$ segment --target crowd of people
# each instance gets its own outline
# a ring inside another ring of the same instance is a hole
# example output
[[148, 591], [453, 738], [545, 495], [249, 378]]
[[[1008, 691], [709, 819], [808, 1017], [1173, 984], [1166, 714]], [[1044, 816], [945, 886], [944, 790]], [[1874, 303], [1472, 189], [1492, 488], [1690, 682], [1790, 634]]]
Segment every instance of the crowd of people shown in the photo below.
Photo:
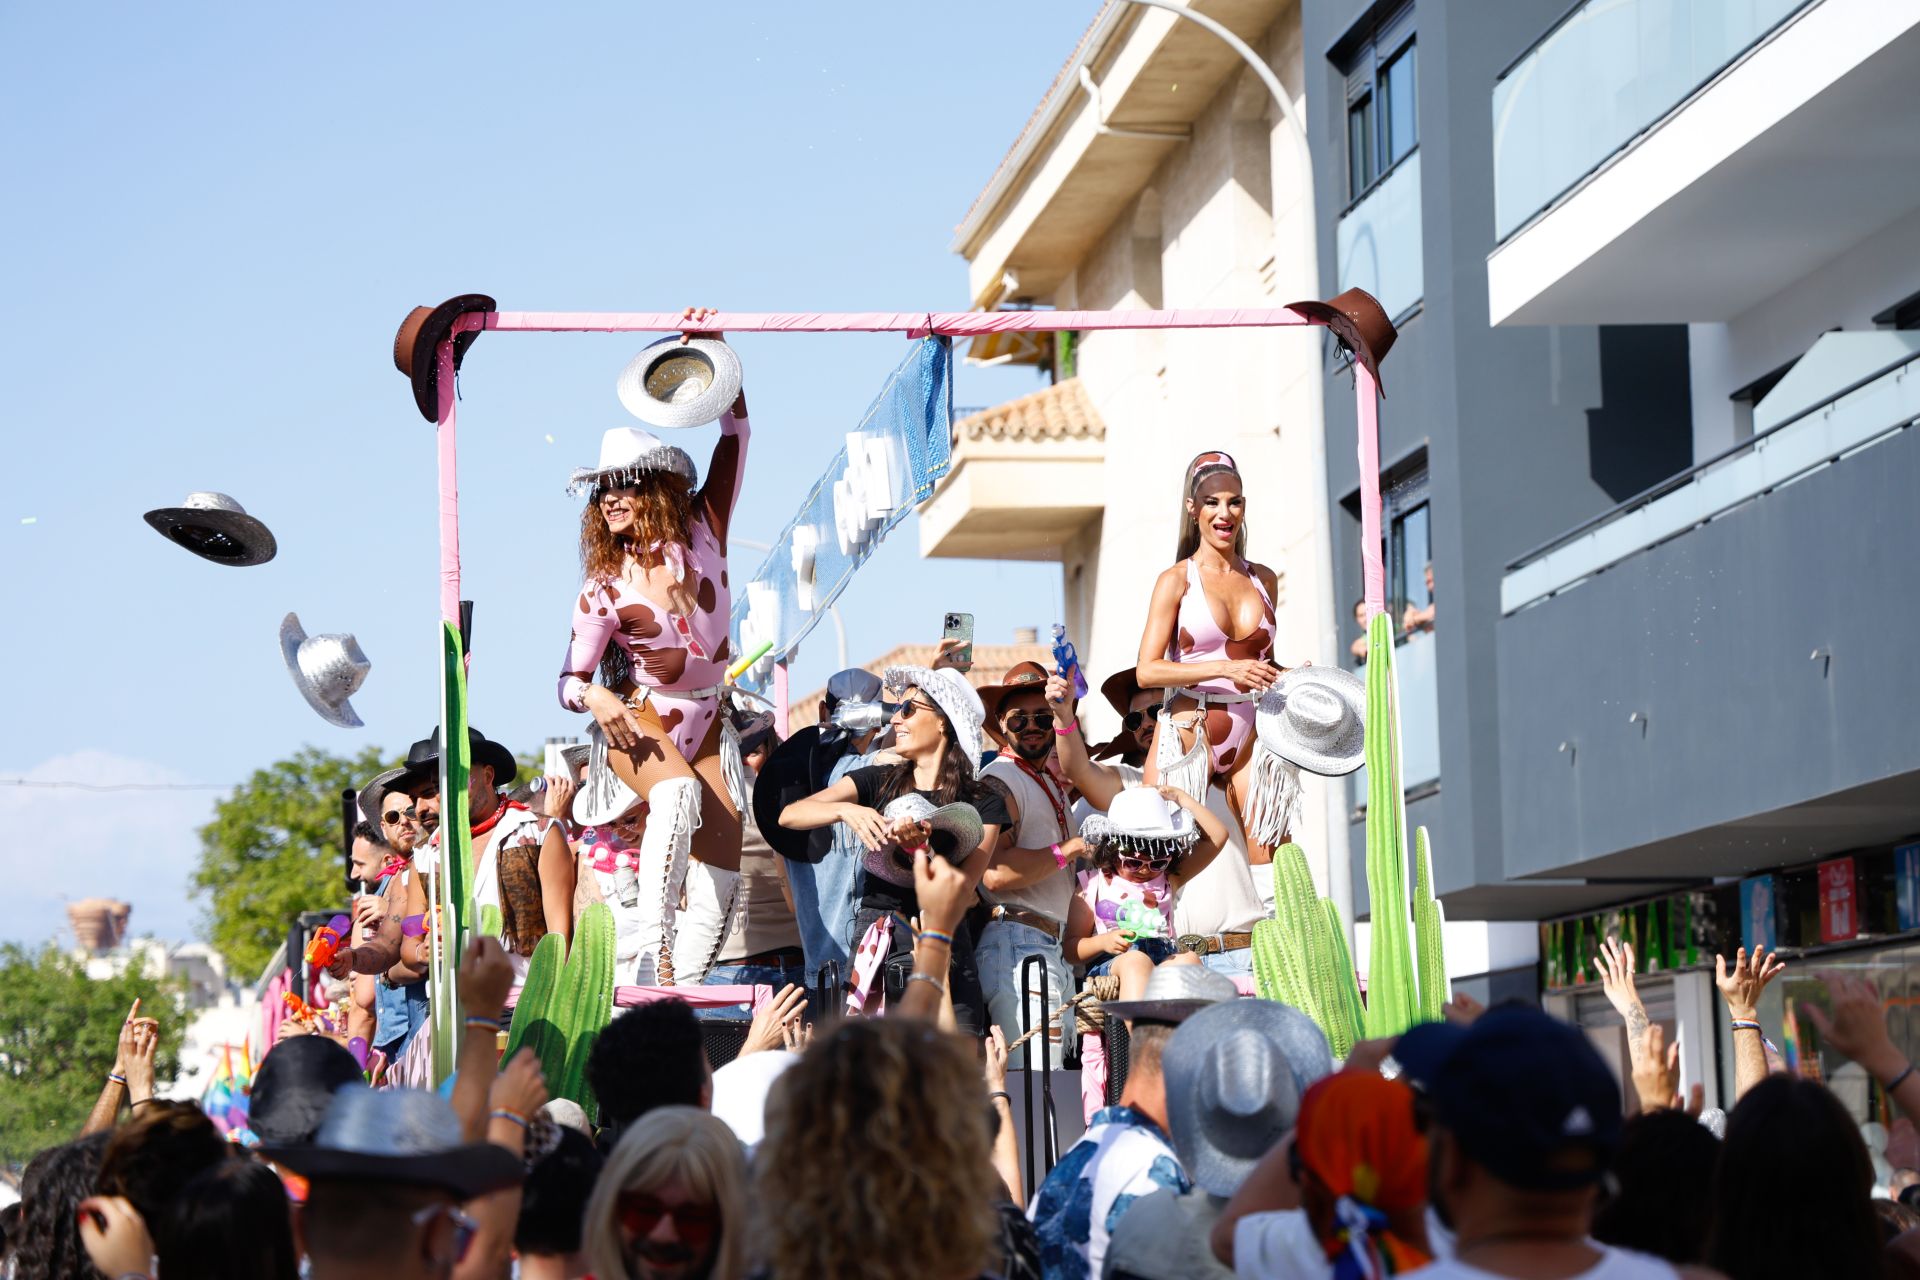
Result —
[[[443, 814], [437, 732], [362, 789], [350, 931], [325, 968], [340, 990], [337, 1019], [289, 1028], [252, 1079], [245, 1142], [230, 1142], [197, 1107], [152, 1096], [157, 1019], [131, 1010], [87, 1131], [33, 1159], [1, 1247], [14, 1280], [500, 1277], [618, 1280], [1174, 1277], [1776, 1277], [1920, 1275], [1920, 1243], [1901, 1204], [1876, 1202], [1874, 1169], [1848, 1110], [1766, 1052], [1755, 1011], [1780, 962], [1742, 951], [1718, 973], [1736, 1047], [1738, 1104], [1722, 1116], [1681, 1091], [1677, 1054], [1637, 999], [1632, 952], [1611, 943], [1595, 964], [1629, 1031], [1629, 1095], [1581, 1032], [1526, 1006], [1452, 1001], [1447, 1020], [1358, 1046], [1340, 1063], [1310, 1016], [1253, 994], [1251, 932], [1271, 912], [1266, 865], [1291, 834], [1305, 775], [1357, 768], [1360, 718], [1347, 675], [1276, 655], [1273, 573], [1245, 559], [1247, 494], [1230, 455], [1203, 452], [1186, 471], [1177, 559], [1156, 581], [1134, 660], [1098, 685], [1122, 731], [1097, 745], [1082, 734], [1075, 670], [1026, 662], [978, 687], [957, 641], [928, 666], [833, 675], [812, 726], [782, 741], [773, 716], [729, 686], [727, 533], [750, 439], [743, 392], [727, 415], [703, 484], [687, 454], [636, 428], [608, 432], [597, 466], [576, 471], [584, 571], [558, 696], [590, 719], [586, 742], [538, 790], [522, 785], [512, 752], [472, 730], [468, 802], [477, 924], [459, 959], [456, 1010], [429, 1000]], [[590, 905], [613, 916], [615, 981], [645, 996], [597, 1035], [585, 1070], [593, 1107], [554, 1097], [532, 1051], [501, 1061], [500, 1033], [543, 937], [571, 938]], [[1871, 987], [1837, 980], [1830, 1008], [1804, 1014], [1876, 1082], [1887, 1106], [1920, 1118], [1920, 1078], [1894, 1047]], [[1086, 1132], [1029, 1187], [1008, 1072], [1081, 1065]], [[459, 1020], [456, 1068], [443, 1092], [398, 1086], [384, 1067], [408, 1059], [430, 1019]], [[737, 1057], [713, 1062], [701, 988], [765, 987]], [[1102, 1063], [1123, 1042], [1125, 1082], [1107, 1106]]]

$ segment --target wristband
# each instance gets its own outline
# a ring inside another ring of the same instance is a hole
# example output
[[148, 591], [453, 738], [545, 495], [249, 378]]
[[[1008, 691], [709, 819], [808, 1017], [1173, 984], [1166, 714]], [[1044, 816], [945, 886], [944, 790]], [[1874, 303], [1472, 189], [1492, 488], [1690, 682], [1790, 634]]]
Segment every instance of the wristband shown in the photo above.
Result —
[[1915, 1072], [1915, 1066], [1910, 1062], [1906, 1068], [1896, 1075], [1893, 1079], [1881, 1086], [1886, 1093], [1891, 1094]]
[[1055, 843], [1050, 846], [1050, 851], [1056, 862], [1057, 867], [1064, 869], [1068, 864], [1070, 860], [1064, 852], [1060, 843]]
[[940, 978], [932, 974], [914, 972], [909, 975], [907, 983], [918, 982], [924, 982], [934, 987], [936, 991], [944, 995], [947, 988]]
[[1732, 1031], [1748, 1030], [1761, 1031], [1761, 1026], [1757, 1021], [1740, 1019], [1733, 1019], [1731, 1024]]
[[500, 1030], [498, 1018], [493, 1018], [477, 1015], [466, 1016], [464, 1021], [466, 1027], [483, 1027], [496, 1033]]
[[946, 945], [951, 948], [953, 944], [953, 938], [951, 934], [931, 929], [923, 929], [919, 935], [919, 941], [932, 941]]
[[1001, 1090], [991, 1091], [989, 1097], [990, 1103], [997, 1100], [1007, 1102], [1010, 1108], [1012, 1104], [1011, 1096], [1008, 1092]]
[[1068, 724], [1063, 727], [1056, 726], [1053, 731], [1056, 736], [1061, 737], [1067, 736], [1078, 730], [1077, 720]]
[[127, 1078], [122, 1074], [115, 1072], [110, 1072], [107, 1077], [109, 1082], [118, 1084], [123, 1087], [127, 1086]]
[[530, 1130], [531, 1123], [528, 1117], [512, 1110], [503, 1108], [497, 1108], [490, 1111], [490, 1118], [507, 1120], [518, 1125], [523, 1130]]

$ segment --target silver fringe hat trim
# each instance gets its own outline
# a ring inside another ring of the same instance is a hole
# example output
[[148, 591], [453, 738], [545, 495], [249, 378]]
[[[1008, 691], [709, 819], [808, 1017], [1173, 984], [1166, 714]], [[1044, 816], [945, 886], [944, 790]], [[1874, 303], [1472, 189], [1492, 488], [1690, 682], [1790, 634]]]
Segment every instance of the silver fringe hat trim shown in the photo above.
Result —
[[697, 472], [693, 459], [683, 450], [674, 446], [668, 446], [633, 462], [616, 468], [599, 469], [581, 468], [573, 472], [566, 489], [569, 496], [580, 497], [610, 484], [633, 485], [644, 477], [662, 471], [669, 471], [684, 478], [690, 486], [697, 482]]

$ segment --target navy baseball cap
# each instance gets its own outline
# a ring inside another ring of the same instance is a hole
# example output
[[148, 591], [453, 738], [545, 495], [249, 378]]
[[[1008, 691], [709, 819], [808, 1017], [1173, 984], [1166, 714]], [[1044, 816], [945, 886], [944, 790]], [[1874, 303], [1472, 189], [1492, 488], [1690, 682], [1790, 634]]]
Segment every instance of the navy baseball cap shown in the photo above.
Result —
[[1580, 1030], [1530, 1006], [1515, 1004], [1492, 1008], [1466, 1028], [1444, 1023], [1416, 1026], [1400, 1038], [1393, 1053], [1407, 1079], [1429, 1097], [1436, 1121], [1451, 1133], [1466, 1155], [1506, 1184], [1530, 1190], [1571, 1190], [1595, 1184], [1606, 1174], [1620, 1143], [1624, 1124], [1620, 1089], [1611, 1071]]

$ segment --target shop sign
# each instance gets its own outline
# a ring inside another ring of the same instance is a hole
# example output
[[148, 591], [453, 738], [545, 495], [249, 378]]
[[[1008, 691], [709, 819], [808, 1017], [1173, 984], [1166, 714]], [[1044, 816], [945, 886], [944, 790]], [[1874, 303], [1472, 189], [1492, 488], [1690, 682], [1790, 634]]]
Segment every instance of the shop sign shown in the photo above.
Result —
[[1858, 916], [1855, 892], [1855, 863], [1853, 857], [1844, 857], [1818, 864], [1820, 938], [1823, 943], [1837, 943], [1853, 939], [1858, 934]]
[[1750, 951], [1760, 950], [1771, 951], [1777, 949], [1776, 906], [1776, 887], [1774, 875], [1761, 875], [1742, 880], [1740, 884], [1740, 903], [1742, 942]]
[[1920, 841], [1896, 847], [1894, 851], [1894, 861], [1898, 928], [1903, 931], [1920, 929]]

